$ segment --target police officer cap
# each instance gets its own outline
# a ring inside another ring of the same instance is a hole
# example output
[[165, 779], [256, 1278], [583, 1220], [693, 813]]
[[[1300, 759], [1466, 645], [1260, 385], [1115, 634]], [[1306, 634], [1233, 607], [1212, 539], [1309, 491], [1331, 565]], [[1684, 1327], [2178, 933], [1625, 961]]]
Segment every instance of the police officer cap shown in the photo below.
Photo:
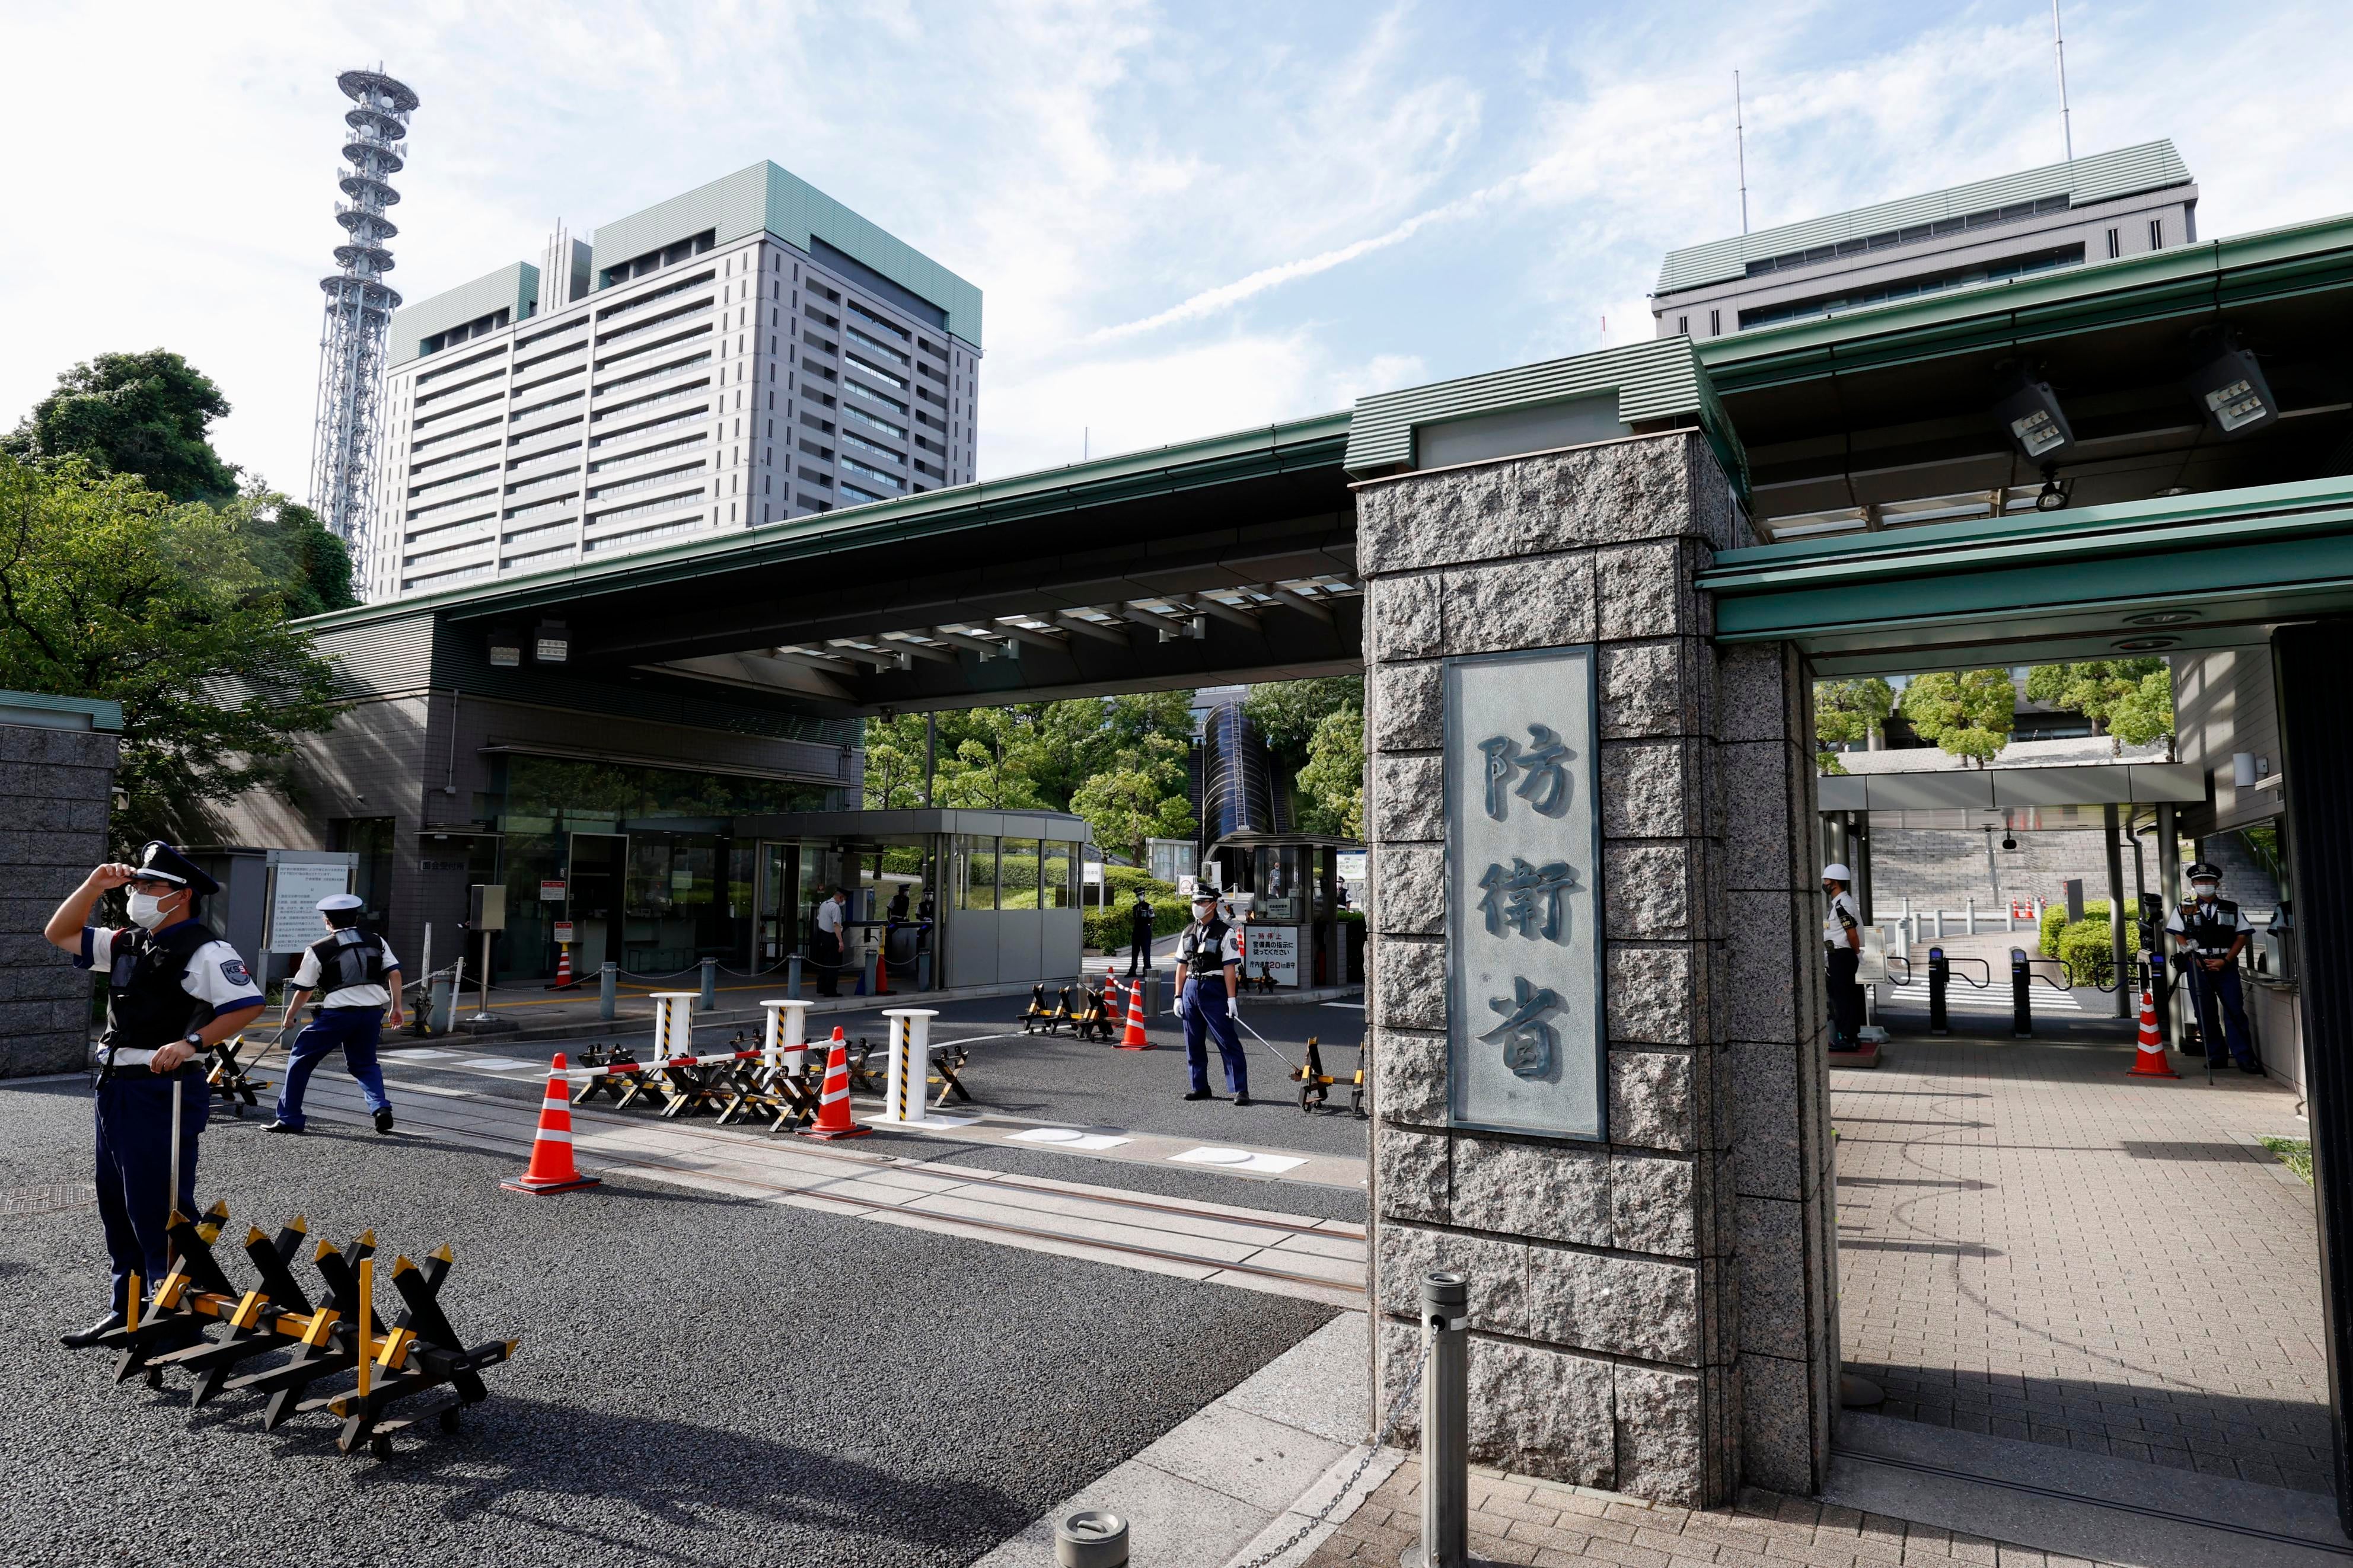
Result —
[[2188, 879], [2193, 882], [2200, 880], [2212, 880], [2218, 883], [2223, 879], [2221, 868], [2212, 863], [2199, 861], [2191, 864], [2186, 873]]
[[217, 881], [190, 860], [177, 848], [161, 840], [149, 841], [142, 849], [137, 867], [139, 877], [163, 880], [189, 889], [200, 895], [216, 894], [221, 889]]
[[1208, 889], [1197, 890], [1192, 901], [1196, 906], [1204, 903], [1217, 903], [1219, 895], [1214, 891]]
[[1821, 873], [1821, 879], [1827, 881], [1832, 880], [1843, 882], [1852, 882], [1852, 875], [1850, 869], [1845, 864], [1833, 862], [1825, 866]]
[[364, 908], [364, 902], [358, 895], [348, 893], [326, 896], [316, 903], [315, 909], [322, 913], [361, 910]]

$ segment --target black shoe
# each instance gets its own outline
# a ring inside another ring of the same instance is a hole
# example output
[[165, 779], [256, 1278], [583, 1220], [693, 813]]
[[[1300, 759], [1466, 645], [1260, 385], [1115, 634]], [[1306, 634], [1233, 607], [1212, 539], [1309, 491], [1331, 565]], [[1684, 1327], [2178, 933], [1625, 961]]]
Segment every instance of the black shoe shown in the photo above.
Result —
[[87, 1348], [98, 1343], [104, 1336], [124, 1328], [125, 1321], [121, 1312], [110, 1312], [106, 1316], [84, 1329], [65, 1333], [58, 1336], [60, 1344], [69, 1348]]
[[1236, 1094], [1232, 1102], [1236, 1107], [1245, 1107], [1253, 1103], [1249, 1094], [1245, 1091]]
[[305, 1132], [305, 1127], [289, 1123], [280, 1120], [274, 1120], [262, 1128], [263, 1132], [282, 1134], [301, 1135]]
[[1198, 1101], [1210, 1100], [1215, 1098], [1212, 1092], [1207, 1089], [1189, 1091], [1182, 1097], [1186, 1101]]
[[2258, 1075], [2263, 1074], [2264, 1069], [2260, 1063], [2251, 1063], [2242, 1062], [2238, 1064], [2239, 1070], [2244, 1073]]
[[394, 1118], [390, 1108], [375, 1110], [373, 1115], [375, 1129], [379, 1134], [388, 1134], [394, 1131]]

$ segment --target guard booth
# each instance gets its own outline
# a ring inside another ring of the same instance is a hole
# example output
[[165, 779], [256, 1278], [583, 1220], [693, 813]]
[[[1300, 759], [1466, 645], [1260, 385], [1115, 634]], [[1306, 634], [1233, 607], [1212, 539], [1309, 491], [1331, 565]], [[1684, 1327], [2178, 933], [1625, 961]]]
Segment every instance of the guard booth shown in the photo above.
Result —
[[735, 838], [757, 845], [754, 967], [778, 968], [792, 953], [813, 953], [817, 909], [837, 885], [849, 893], [843, 975], [871, 973], [878, 957], [887, 965], [890, 989], [912, 991], [1067, 979], [1079, 973], [1082, 952], [1082, 878], [1089, 832], [1083, 819], [1059, 813], [922, 808], [902, 810], [798, 812], [735, 819]]
[[1248, 894], [1247, 970], [1252, 983], [1267, 977], [1282, 989], [1351, 984], [1362, 978], [1363, 921], [1342, 918], [1338, 868], [1341, 855], [1363, 853], [1363, 845], [1352, 840], [1307, 835], [1240, 832], [1228, 835], [1204, 854], [1201, 872], [1223, 891]]

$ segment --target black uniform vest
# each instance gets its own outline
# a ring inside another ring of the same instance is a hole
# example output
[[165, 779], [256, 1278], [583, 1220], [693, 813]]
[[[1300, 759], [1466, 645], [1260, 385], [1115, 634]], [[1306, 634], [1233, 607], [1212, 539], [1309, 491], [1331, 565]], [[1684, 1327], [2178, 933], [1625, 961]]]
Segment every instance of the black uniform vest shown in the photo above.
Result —
[[2226, 952], [2238, 936], [2237, 927], [2238, 907], [2235, 901], [2218, 899], [2206, 905], [2193, 899], [2184, 902], [2180, 911], [2183, 923], [2183, 934], [2195, 949], [2209, 952]]
[[1197, 922], [1187, 928], [1178, 955], [1178, 962], [1193, 974], [1198, 976], [1217, 975], [1224, 964], [1221, 957], [1223, 940], [1229, 928], [1222, 920], [1214, 919], [1206, 929]]
[[382, 986], [386, 970], [384, 961], [385, 949], [380, 936], [352, 927], [334, 932], [312, 945], [309, 951], [318, 961], [321, 969], [318, 993], [322, 998], [335, 991], [364, 985]]
[[1152, 938], [1156, 914], [1149, 904], [1131, 905], [1131, 931], [1136, 942], [1148, 941]]
[[210, 1008], [189, 994], [180, 984], [196, 951], [217, 939], [203, 922], [190, 919], [155, 933], [137, 928], [117, 935], [112, 946], [106, 1024], [100, 1043], [110, 1049], [153, 1049], [181, 1039], [201, 1021], [209, 1021]]

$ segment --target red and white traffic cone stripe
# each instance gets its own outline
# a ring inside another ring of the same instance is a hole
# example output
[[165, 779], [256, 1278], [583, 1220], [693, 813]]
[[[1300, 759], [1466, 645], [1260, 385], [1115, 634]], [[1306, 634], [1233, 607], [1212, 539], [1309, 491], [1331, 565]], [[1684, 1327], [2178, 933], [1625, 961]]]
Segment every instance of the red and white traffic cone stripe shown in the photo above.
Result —
[[836, 1026], [830, 1044], [829, 1056], [820, 1091], [818, 1119], [814, 1126], [800, 1131], [800, 1135], [832, 1141], [868, 1136], [873, 1129], [855, 1122], [849, 1108], [850, 1091], [846, 1042], [841, 1026]]
[[2151, 994], [2146, 987], [2141, 994], [2141, 1006], [2136, 1062], [2127, 1076], [2175, 1079], [2180, 1077], [2168, 1063], [2155, 1016]]
[[520, 1179], [501, 1184], [509, 1190], [543, 1194], [598, 1185], [600, 1179], [585, 1177], [578, 1173], [574, 1161], [572, 1124], [569, 1110], [568, 1081], [564, 1053], [554, 1054], [529, 1165]]

